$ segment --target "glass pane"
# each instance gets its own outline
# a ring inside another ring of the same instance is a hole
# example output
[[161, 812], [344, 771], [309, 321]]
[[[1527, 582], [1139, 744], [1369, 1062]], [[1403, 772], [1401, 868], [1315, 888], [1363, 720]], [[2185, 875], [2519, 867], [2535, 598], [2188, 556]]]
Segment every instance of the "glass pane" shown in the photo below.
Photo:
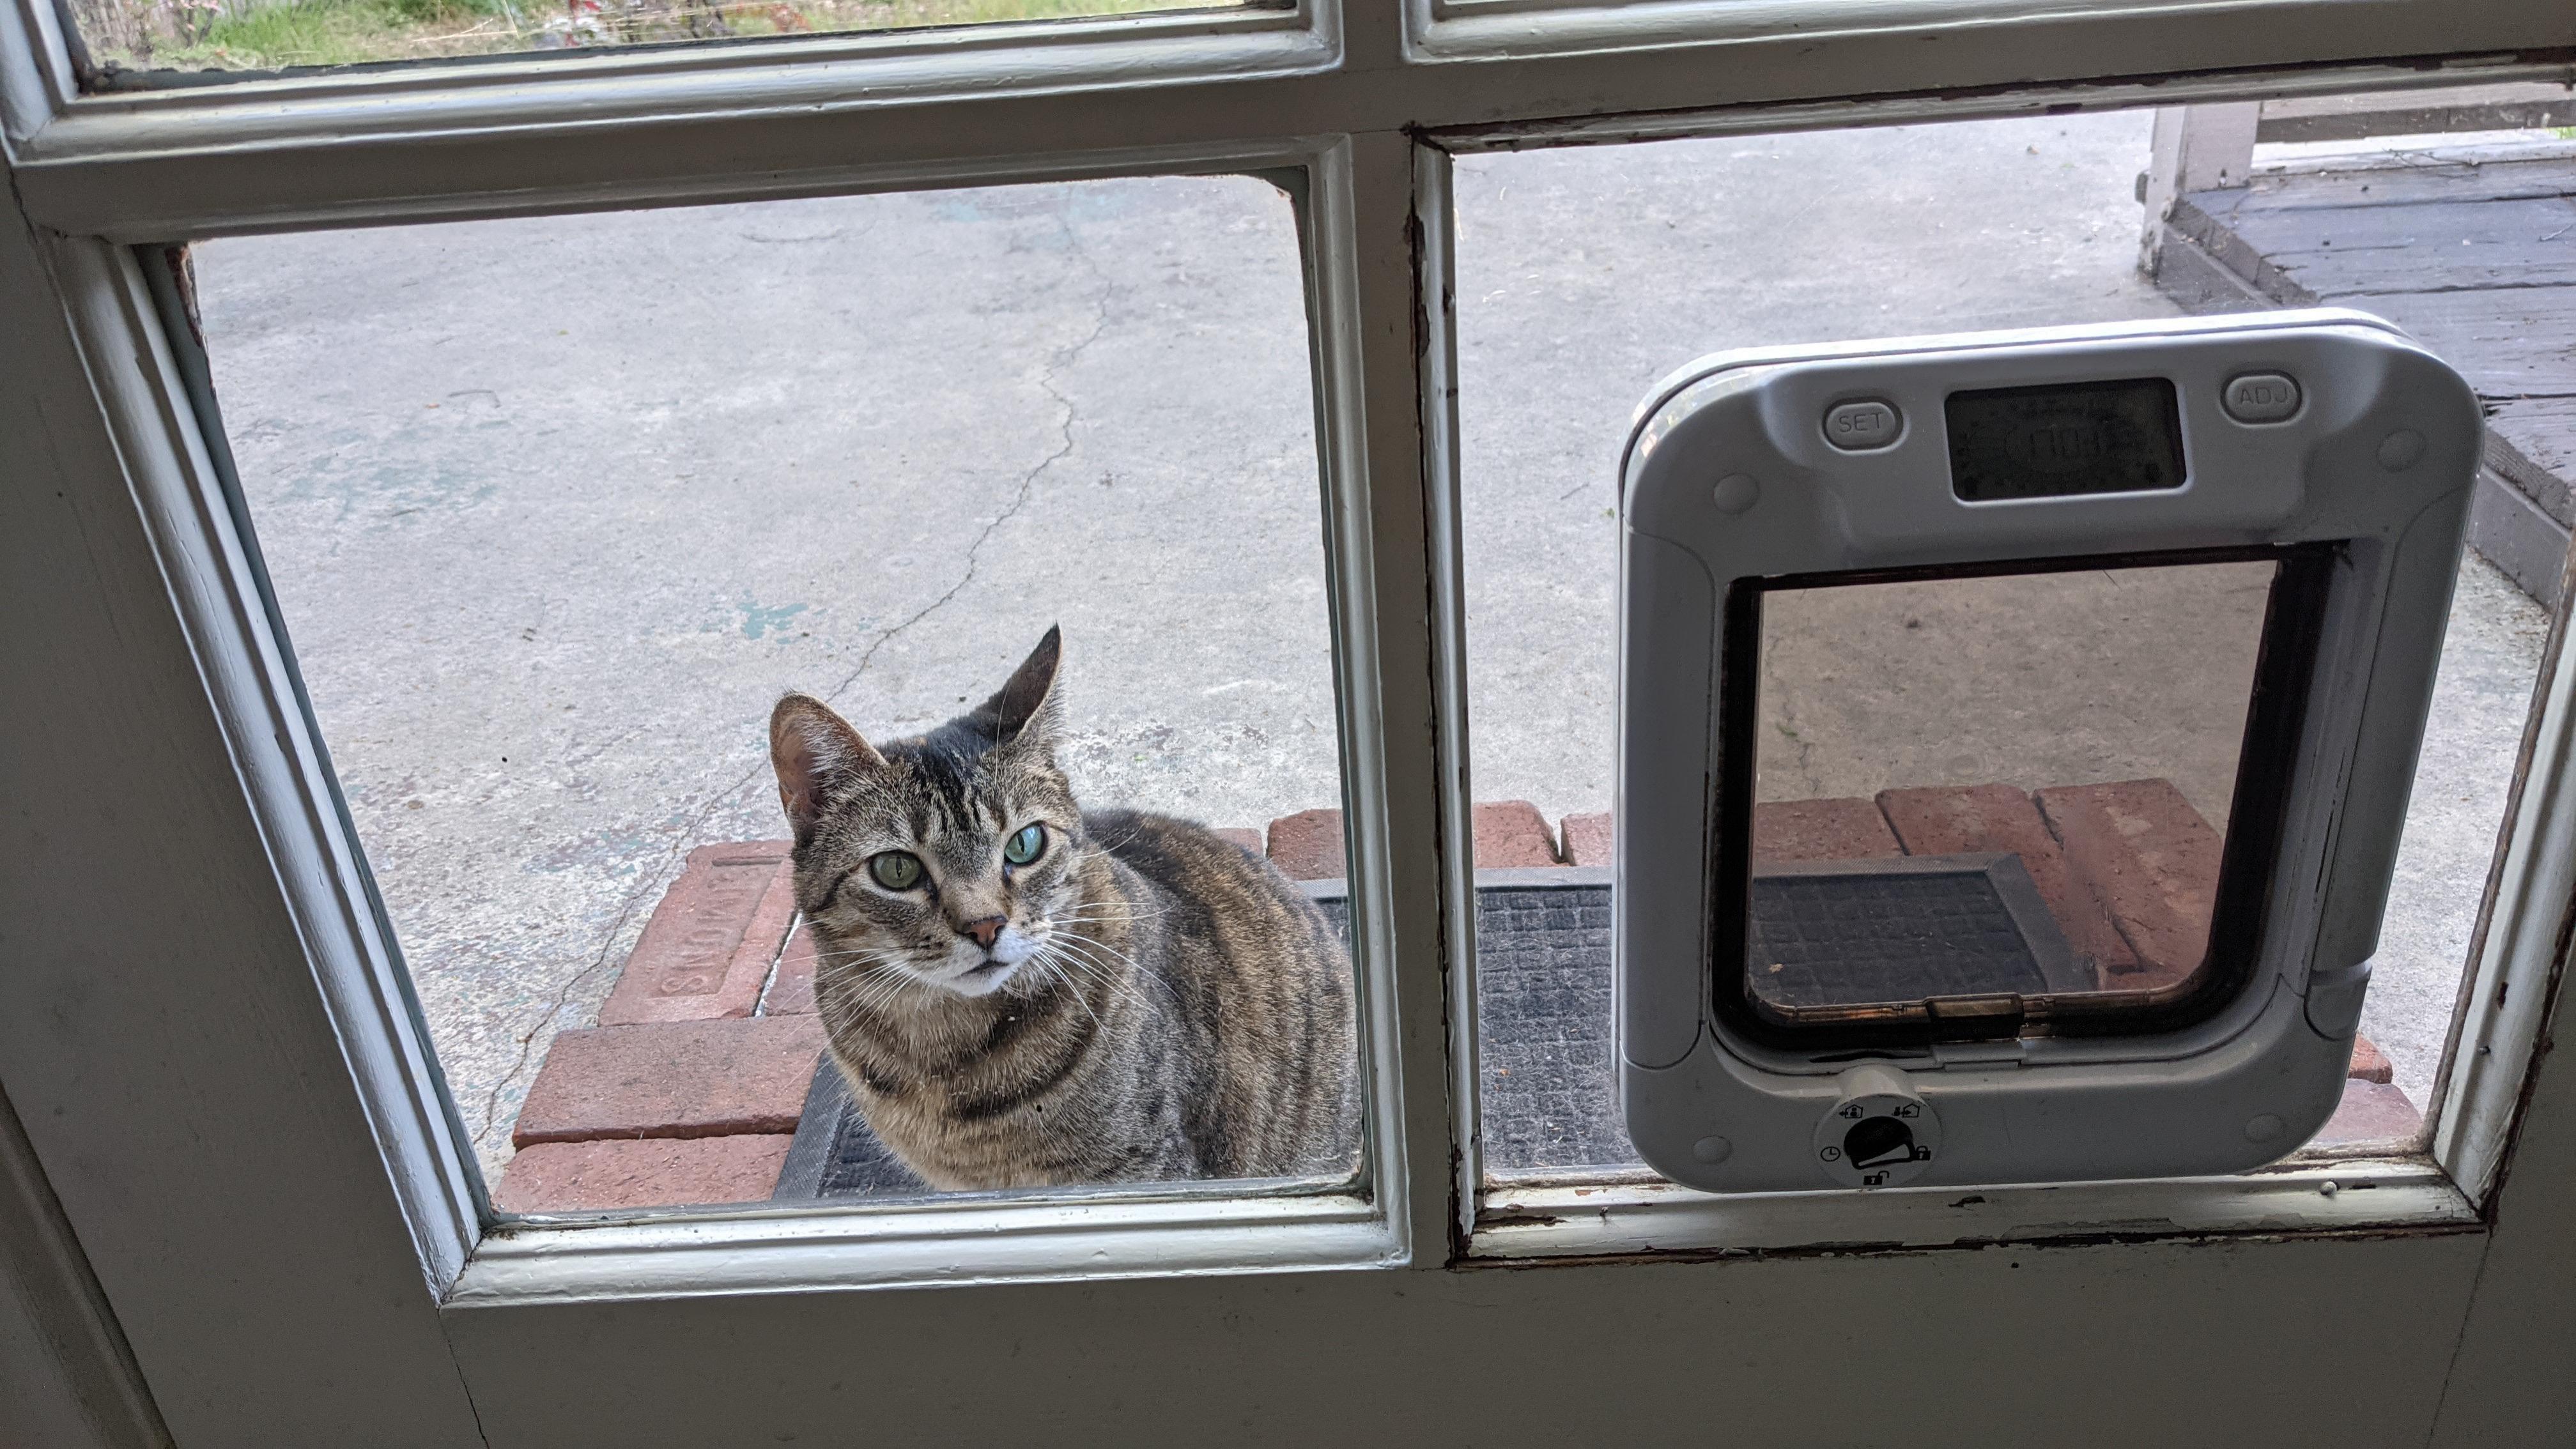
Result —
[[[1355, 1164], [1351, 974], [1339, 941], [1340, 777], [1302, 273], [1291, 205], [1261, 180], [1187, 177], [221, 240], [194, 249], [213, 372], [245, 492], [302, 673], [458, 1111], [502, 1207], [520, 1211], [846, 1197], [1198, 1176], [1344, 1179]], [[1281, 840], [1303, 885], [1264, 860], [1263, 822], [1319, 809]]]
[[482, 55], [1114, 15], [1159, 10], [1217, 7], [1194, 0], [69, 0], [70, 12], [98, 74], [90, 81], [94, 90], [152, 84], [151, 71], [186, 72], [199, 83], [207, 72], [258, 72]]
[[[1922, 1019], [1927, 998], [2186, 991], [2208, 955], [2215, 890], [2277, 562], [2258, 560], [1774, 589], [1762, 593], [1745, 978], [1717, 985], [1739, 999], [1747, 990], [1772, 1022]], [[1844, 1011], [1869, 1003], [1910, 1003], [1911, 1010]], [[2126, 868], [2150, 854], [2161, 868], [2151, 875]]]
[[[2386, 125], [2452, 136], [2362, 134], [2370, 107], [2347, 97], [2268, 105], [2248, 185], [2184, 198], [2150, 224], [2138, 201], [2154, 118], [2146, 112], [1739, 137], [1461, 157], [1456, 172], [1464, 564], [1478, 866], [1479, 1122], [1488, 1173], [1503, 1180], [1640, 1172], [1617, 1111], [1609, 961], [1618, 559], [1617, 450], [1649, 385], [1688, 359], [1717, 349], [2184, 315], [2196, 311], [2338, 302], [2391, 317], [2462, 370], [2490, 404], [2490, 460], [2457, 582], [2439, 679], [2344, 1109], [2320, 1143], [2406, 1136], [2430, 1104], [2567, 552], [2570, 439], [2558, 397], [2576, 392], [2576, 360], [2566, 356], [2563, 280], [2566, 146], [2523, 110], [2434, 115], [2422, 91], [2390, 93]], [[1933, 683], [1810, 658], [1801, 679], [1786, 635], [1771, 699], [1801, 688], [1849, 718], [1912, 721], [1901, 735], [1848, 735], [1839, 777], [1796, 781], [1779, 749], [1763, 755], [1770, 800], [1857, 801], [1892, 836], [1878, 791], [1999, 782], [2010, 789], [2162, 779], [2215, 836], [2226, 831], [2243, 691], [2193, 667], [2178, 678], [2093, 675], [2109, 698], [2129, 689], [2128, 758], [2049, 758], [2051, 780], [2003, 766], [1981, 746], [1955, 775], [1940, 752], [1908, 701]], [[2111, 583], [2070, 577], [2049, 587], [2100, 589], [2084, 630], [2131, 647], [2152, 629], [2114, 607]], [[2260, 587], [2181, 594], [2202, 632], [2240, 630]], [[1797, 608], [1879, 610], [1810, 593]], [[2158, 684], [2190, 694], [2188, 713], [2151, 698]], [[2160, 242], [2142, 270], [2141, 231]]]

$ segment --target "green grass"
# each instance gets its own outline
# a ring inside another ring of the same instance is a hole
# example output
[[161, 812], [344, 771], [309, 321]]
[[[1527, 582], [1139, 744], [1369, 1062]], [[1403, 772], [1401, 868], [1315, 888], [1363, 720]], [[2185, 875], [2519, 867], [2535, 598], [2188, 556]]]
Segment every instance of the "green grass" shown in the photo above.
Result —
[[500, 0], [306, 0], [252, 11], [242, 18], [218, 20], [207, 33], [206, 47], [238, 58], [234, 64], [250, 68], [347, 64], [436, 52], [434, 38], [470, 30], [485, 21], [494, 40], [513, 38]]
[[[142, 57], [93, 43], [96, 58], [134, 68], [269, 70], [534, 50], [548, 23], [569, 14], [564, 0], [283, 0], [241, 16], [217, 19], [199, 43], [183, 46], [164, 43]], [[723, 25], [733, 37], [751, 37], [798, 30], [837, 32], [1085, 17], [1190, 7], [1208, 0], [722, 0]], [[576, 40], [590, 45], [694, 39], [679, 0], [658, 0], [625, 20], [622, 31], [604, 17], [626, 13], [621, 0], [604, 0], [600, 29]]]

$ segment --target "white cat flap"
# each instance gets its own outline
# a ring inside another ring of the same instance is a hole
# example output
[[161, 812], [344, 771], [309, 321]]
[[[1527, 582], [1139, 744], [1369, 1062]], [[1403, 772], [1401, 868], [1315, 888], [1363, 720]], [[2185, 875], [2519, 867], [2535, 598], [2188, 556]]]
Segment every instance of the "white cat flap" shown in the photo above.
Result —
[[1614, 928], [1623, 1109], [1636, 1149], [1671, 1179], [1712, 1191], [1776, 1191], [2119, 1178], [2243, 1171], [2295, 1150], [2334, 1112], [2349, 1060], [2422, 734], [2481, 443], [2481, 411], [2460, 376], [2384, 322], [2352, 311], [2304, 312], [1727, 353], [1694, 362], [1649, 395], [1625, 456]]

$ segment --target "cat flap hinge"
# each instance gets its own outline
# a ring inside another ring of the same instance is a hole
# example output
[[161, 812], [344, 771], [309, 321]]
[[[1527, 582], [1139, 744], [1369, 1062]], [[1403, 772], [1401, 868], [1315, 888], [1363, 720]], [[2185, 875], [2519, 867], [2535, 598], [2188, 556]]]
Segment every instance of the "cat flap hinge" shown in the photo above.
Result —
[[1968, 996], [1934, 997], [1925, 1002], [1928, 1016], [1944, 1037], [1954, 1040], [1984, 1041], [2017, 1038], [2028, 1015], [2024, 999], [2018, 992]]

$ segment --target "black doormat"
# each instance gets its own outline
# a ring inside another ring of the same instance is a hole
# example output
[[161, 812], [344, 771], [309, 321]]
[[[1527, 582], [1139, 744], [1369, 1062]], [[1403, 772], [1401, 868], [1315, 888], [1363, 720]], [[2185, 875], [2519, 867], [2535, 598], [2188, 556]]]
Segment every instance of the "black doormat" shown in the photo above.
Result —
[[2017, 854], [1992, 852], [1762, 866], [1752, 879], [1750, 976], [1757, 996], [1778, 1006], [1796, 1007], [1918, 1001], [1926, 997], [2089, 991], [2096, 986], [2090, 965], [2076, 958]]
[[[1619, 1109], [1612, 1006], [1611, 877], [1605, 868], [1480, 871], [1476, 923], [1482, 1145], [1489, 1172], [1638, 1167]], [[1904, 999], [1927, 995], [2070, 989], [2076, 965], [2016, 857], [1975, 854], [1762, 868], [1754, 882], [1756, 973], [1765, 995], [1794, 1004]], [[828, 1056], [821, 1061], [774, 1197], [780, 1199], [917, 1196], [929, 1190], [868, 1131]], [[1347, 937], [1347, 902], [1342, 881], [1307, 883], [1323, 912]]]

